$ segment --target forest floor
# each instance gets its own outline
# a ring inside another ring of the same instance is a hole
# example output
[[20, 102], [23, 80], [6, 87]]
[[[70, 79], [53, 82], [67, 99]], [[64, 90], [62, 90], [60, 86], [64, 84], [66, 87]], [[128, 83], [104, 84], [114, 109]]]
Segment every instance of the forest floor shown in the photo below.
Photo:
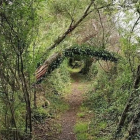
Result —
[[[64, 99], [67, 104], [69, 105], [69, 109], [62, 114], [60, 118], [60, 120], [62, 128], [61, 132], [58, 139], [63, 140], [76, 140], [76, 134], [74, 132], [74, 127], [77, 121], [78, 121], [78, 117], [77, 114], [80, 110], [80, 108], [84, 99], [84, 94], [88, 89], [89, 83], [85, 82], [83, 82], [80, 74], [72, 73], [74, 74], [71, 74], [72, 79], [73, 81], [71, 85], [71, 93], [66, 95]], [[83, 118], [85, 119], [86, 122], [87, 120], [87, 118]]]
[[[83, 125], [88, 124], [92, 116], [86, 108], [84, 108], [82, 104], [85, 100], [86, 94], [89, 90], [89, 88], [91, 84], [91, 82], [87, 81], [84, 76], [78, 73], [72, 73], [71, 76], [71, 81], [72, 79], [70, 90], [61, 98], [60, 107], [57, 107], [59, 111], [59, 112], [54, 113], [57, 115], [52, 118], [48, 118], [41, 123], [35, 123], [34, 126], [34, 132], [35, 140], [60, 140], [86, 140], [85, 135], [85, 130], [83, 130]], [[80, 123], [81, 124], [82, 124], [81, 128], [79, 127], [83, 131], [78, 130], [78, 134], [79, 132], [81, 136], [82, 134], [82, 138], [77, 138], [77, 134], [75, 130], [75, 126]], [[55, 106], [57, 106], [56, 103]], [[62, 107], [61, 105], [62, 103]], [[64, 111], [63, 109], [64, 107]]]

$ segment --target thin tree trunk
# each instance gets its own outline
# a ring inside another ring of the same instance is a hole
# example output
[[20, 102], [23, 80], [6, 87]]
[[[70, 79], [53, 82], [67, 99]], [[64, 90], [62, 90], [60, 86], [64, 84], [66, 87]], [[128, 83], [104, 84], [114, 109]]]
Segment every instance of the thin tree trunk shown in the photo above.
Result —
[[117, 137], [120, 133], [122, 129], [122, 128], [124, 125], [127, 115], [128, 112], [133, 102], [133, 98], [137, 91], [135, 90], [139, 88], [140, 82], [140, 64], [137, 69], [137, 73], [136, 78], [134, 84], [133, 88], [134, 86], [134, 90], [131, 94], [125, 107], [123, 112], [121, 116], [121, 118], [117, 127], [117, 130], [115, 134], [115, 139], [117, 139]]
[[87, 74], [88, 74], [88, 73], [93, 62], [94, 61], [90, 58], [89, 58], [85, 60], [85, 64], [84, 68], [80, 71], [80, 73]]
[[30, 98], [27, 85], [24, 73], [23, 63], [22, 56], [20, 56], [21, 69], [20, 73], [21, 72], [22, 87], [23, 92], [25, 96], [26, 106], [27, 116], [27, 120], [25, 121], [29, 124], [26, 124], [26, 127], [29, 127], [30, 131], [30, 140], [32, 137], [32, 122], [31, 113], [31, 109]]
[[37, 107], [37, 103], [36, 98], [37, 100], [36, 91], [36, 87], [34, 87], [34, 106], [35, 110]]

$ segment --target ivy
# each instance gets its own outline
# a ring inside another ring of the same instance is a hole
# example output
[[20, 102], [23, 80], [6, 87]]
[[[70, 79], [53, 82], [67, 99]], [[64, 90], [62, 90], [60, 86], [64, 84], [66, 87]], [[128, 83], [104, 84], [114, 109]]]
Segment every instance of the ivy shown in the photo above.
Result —
[[76, 47], [72, 48], [64, 50], [64, 52], [63, 52], [65, 57], [73, 57], [75, 55], [85, 56], [92, 57], [96, 57], [97, 59], [101, 59], [106, 61], [110, 60], [108, 61], [117, 62], [118, 60], [119, 59], [115, 57], [114, 54], [109, 52], [105, 50], [96, 50], [96, 49], [94, 50], [89, 48], [83, 49], [77, 48], [79, 47]]
[[117, 62], [118, 60], [118, 58], [114, 56], [116, 55], [105, 50], [100, 50], [94, 49], [94, 50], [89, 48], [85, 48], [85, 49], [77, 47], [73, 47], [68, 49], [67, 49], [63, 51], [61, 56], [57, 57], [49, 66], [47, 70], [45, 75], [41, 76], [37, 81], [37, 83], [39, 83], [48, 76], [51, 72], [57, 68], [58, 68], [65, 58], [70, 57], [74, 57], [76, 55], [83, 56], [92, 57], [96, 57], [96, 59], [99, 59], [107, 61]]
[[54, 69], [58, 68], [63, 61], [64, 59], [64, 57], [58, 57], [55, 61], [54, 60], [50, 66], [49, 66], [48, 71], [49, 75]]

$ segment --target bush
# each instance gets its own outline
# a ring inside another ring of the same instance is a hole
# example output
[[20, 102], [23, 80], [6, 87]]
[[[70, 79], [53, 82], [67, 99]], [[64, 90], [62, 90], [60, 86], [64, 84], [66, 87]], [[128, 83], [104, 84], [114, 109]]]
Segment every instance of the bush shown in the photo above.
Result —
[[65, 61], [60, 65], [60, 67], [52, 72], [50, 76], [47, 77], [48, 80], [47, 80], [50, 84], [51, 82], [52, 87], [57, 91], [60, 93], [62, 93], [66, 91], [70, 84], [70, 74], [68, 70], [66, 68], [67, 64], [67, 60], [63, 60]]
[[50, 114], [48, 113], [47, 112], [45, 109], [39, 108], [38, 109], [34, 109], [32, 115], [32, 120], [35, 122], [40, 122], [40, 123], [44, 121], [45, 119], [50, 117]]
[[88, 140], [88, 132], [87, 134], [88, 130], [88, 123], [84, 122], [86, 123], [81, 122], [79, 123], [77, 123], [74, 128], [74, 132], [76, 133], [77, 140]]
[[94, 138], [99, 139], [110, 139], [115, 130], [120, 117], [123, 110], [130, 94], [131, 92], [132, 86], [133, 84], [132, 73], [128, 64], [124, 64], [124, 60], [117, 65], [117, 69], [113, 69], [109, 72], [106, 73], [102, 68], [98, 69], [98, 72], [93, 82], [92, 89], [91, 87], [92, 90], [88, 92], [87, 96], [87, 100], [84, 102], [84, 106], [88, 107], [89, 109], [93, 111], [95, 117], [93, 119], [90, 125], [90, 135], [94, 136]]

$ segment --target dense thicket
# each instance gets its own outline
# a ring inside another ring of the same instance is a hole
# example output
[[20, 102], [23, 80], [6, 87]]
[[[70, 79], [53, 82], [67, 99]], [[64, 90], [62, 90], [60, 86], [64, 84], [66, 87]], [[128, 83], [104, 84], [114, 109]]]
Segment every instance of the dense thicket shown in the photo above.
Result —
[[[0, 112], [0, 139], [12, 140], [25, 139], [41, 139], [36, 132], [41, 130], [42, 122], [45, 119], [53, 118], [59, 109], [55, 106], [60, 106], [62, 110], [65, 109], [61, 100], [61, 95], [68, 90], [70, 83], [70, 74], [67, 67], [69, 59], [65, 59], [59, 68], [55, 69], [63, 56], [53, 61], [54, 54], [66, 55], [76, 60], [77, 54], [80, 55], [80, 59], [88, 68], [83, 71], [90, 71], [84, 75], [91, 83], [91, 87], [88, 92], [86, 98], [87, 99], [83, 105], [95, 114], [89, 126], [88, 139], [139, 139], [139, 113], [139, 80], [140, 76], [139, 71], [139, 39], [140, 1], [122, 0], [118, 1], [112, 0], [68, 0], [52, 0], [48, 1], [42, 0], [1, 0], [0, 3]], [[45, 61], [50, 60], [49, 74], [40, 85], [36, 85], [35, 72], [38, 63], [45, 63]], [[49, 135], [41, 134], [47, 139], [52, 139], [54, 131], [48, 123], [48, 129], [43, 132]], [[108, 52], [119, 54], [119, 60], [117, 63], [105, 61], [104, 60], [116, 61], [116, 58]], [[90, 60], [82, 56], [86, 54], [90, 56]], [[79, 48], [71, 48], [76, 44]], [[102, 58], [102, 60], [97, 59], [97, 57]], [[51, 134], [47, 132], [51, 130]]]
[[22, 137], [31, 137], [32, 129], [31, 106], [31, 82], [33, 77], [31, 77], [34, 69], [34, 60], [32, 56], [34, 55], [34, 46], [30, 49], [30, 45], [34, 40], [37, 33], [36, 27], [37, 23], [37, 14], [36, 9], [38, 1], [28, 0], [23, 0], [21, 1], [2, 1], [0, 5], [0, 39], [1, 37], [0, 44], [1, 48], [0, 55], [0, 86], [1, 110], [1, 133], [5, 139], [22, 139]]

